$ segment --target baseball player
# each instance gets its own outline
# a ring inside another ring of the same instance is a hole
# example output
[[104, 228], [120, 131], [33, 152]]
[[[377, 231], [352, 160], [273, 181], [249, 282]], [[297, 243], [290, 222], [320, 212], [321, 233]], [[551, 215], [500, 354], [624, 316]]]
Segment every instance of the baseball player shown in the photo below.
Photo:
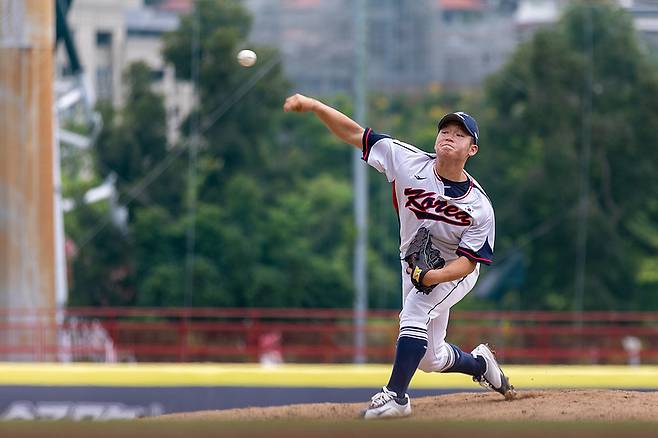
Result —
[[408, 416], [412, 413], [407, 389], [417, 367], [426, 372], [456, 372], [470, 375], [484, 387], [500, 393], [508, 400], [515, 396], [514, 389], [498, 364], [492, 351], [486, 344], [480, 344], [470, 354], [445, 340], [450, 308], [462, 299], [476, 284], [480, 263], [492, 263], [495, 232], [494, 212], [490, 201], [480, 185], [464, 169], [466, 161], [478, 152], [479, 131], [475, 120], [466, 113], [456, 112], [445, 115], [439, 122], [433, 154], [361, 126], [337, 110], [313, 98], [297, 94], [286, 99], [284, 106], [286, 112], [312, 112], [341, 140], [360, 149], [366, 162], [384, 175], [392, 185], [400, 227], [400, 244], [403, 304], [399, 317], [400, 325], [393, 368], [389, 381], [372, 399], [363, 416], [367, 419]]

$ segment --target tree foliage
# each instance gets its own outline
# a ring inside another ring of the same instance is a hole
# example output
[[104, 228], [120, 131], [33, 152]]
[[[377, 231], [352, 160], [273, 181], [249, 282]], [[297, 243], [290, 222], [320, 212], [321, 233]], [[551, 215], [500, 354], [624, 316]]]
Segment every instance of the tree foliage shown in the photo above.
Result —
[[[252, 20], [237, 1], [203, 0], [194, 3], [199, 10], [181, 18], [180, 28], [165, 37], [164, 55], [181, 78], [191, 79], [192, 41], [196, 13], [199, 20], [199, 103], [187, 121], [180, 144], [168, 146], [165, 136], [165, 115], [162, 97], [152, 92], [146, 65], [133, 65], [125, 75], [131, 89], [123, 109], [103, 108], [105, 127], [94, 153], [94, 179], [85, 182], [69, 181], [69, 195], [81, 200], [85, 190], [115, 172], [121, 201], [130, 207], [127, 230], [112, 226], [107, 205], [84, 206], [67, 215], [67, 233], [79, 243], [84, 242], [74, 264], [72, 304], [167, 306], [350, 307], [353, 301], [352, 270], [354, 231], [351, 177], [354, 149], [337, 141], [314, 116], [282, 114], [281, 105], [289, 90], [275, 50], [256, 47], [260, 61], [248, 70], [235, 63], [235, 55], [244, 45]], [[493, 202], [497, 214], [496, 270], [501, 280], [487, 301], [470, 297], [460, 306], [562, 310], [570, 308], [573, 302], [580, 193], [586, 120], [591, 120], [591, 158], [588, 164], [590, 185], [585, 309], [644, 309], [657, 307], [658, 259], [657, 149], [652, 130], [658, 122], [658, 72], [636, 41], [630, 19], [609, 2], [574, 2], [557, 25], [539, 31], [513, 55], [508, 64], [488, 82], [482, 93], [450, 93], [437, 89], [411, 95], [372, 94], [370, 103], [371, 127], [432, 152], [438, 119], [447, 112], [461, 109], [472, 113], [481, 123], [481, 150], [466, 168], [483, 184]], [[369, 168], [369, 295], [371, 308], [395, 308], [400, 306], [400, 274], [398, 220], [391, 203], [391, 188], [384, 177]], [[196, 125], [201, 134], [195, 172], [188, 173], [188, 154]], [[332, 96], [322, 99], [350, 115], [352, 109], [346, 96]], [[188, 290], [186, 281], [189, 267], [193, 273], [193, 287]], [[154, 169], [166, 162], [168, 167], [152, 179]], [[195, 235], [193, 253], [188, 244], [191, 229]], [[251, 81], [261, 69], [269, 69], [258, 81]]]
[[[297, 120], [282, 120], [281, 104], [289, 89], [278, 62], [278, 54], [271, 49], [257, 48], [259, 63], [251, 69], [240, 67], [234, 60], [249, 31], [250, 18], [238, 3], [226, 1], [201, 1], [195, 3], [199, 20], [199, 103], [187, 123], [187, 136], [178, 147], [189, 148], [194, 118], [199, 117], [200, 141], [195, 181], [187, 180], [186, 155], [173, 162], [179, 171], [164, 173], [153, 186], [173, 187], [178, 181], [177, 198], [153, 197], [135, 207], [130, 222], [135, 248], [134, 271], [138, 305], [151, 306], [193, 305], [198, 306], [347, 306], [351, 301], [351, 192], [346, 182], [347, 168], [337, 173], [334, 168], [318, 173], [309, 170], [309, 161], [326, 159], [336, 162], [348, 155], [348, 151], [334, 155], [326, 151], [340, 148], [318, 126]], [[191, 79], [192, 39], [195, 12], [182, 18], [180, 28], [165, 37], [164, 57], [175, 66], [179, 77]], [[186, 290], [187, 260], [193, 260], [193, 287]], [[196, 236], [193, 253], [189, 253], [188, 234], [192, 225]], [[255, 83], [251, 78], [267, 67], [267, 73]], [[132, 161], [117, 144], [113, 152]], [[288, 127], [286, 136], [278, 135], [282, 123]], [[184, 193], [194, 193], [193, 205]], [[342, 178], [331, 178], [338, 173]]]
[[[657, 301], [646, 295], [639, 276], [647, 257], [655, 256], [656, 246], [647, 243], [648, 222], [656, 216], [651, 192], [656, 193], [658, 153], [651, 127], [658, 118], [658, 74], [638, 45], [630, 18], [616, 7], [604, 2], [578, 2], [571, 6], [557, 26], [538, 32], [531, 41], [520, 48], [503, 70], [490, 80], [486, 92], [487, 116], [477, 170], [491, 176], [488, 188], [496, 203], [499, 243], [503, 252], [521, 244], [528, 264], [528, 278], [518, 305], [523, 308], [570, 308], [573, 302], [575, 270], [578, 258], [578, 223], [585, 220], [588, 234], [585, 309], [637, 309]], [[580, 184], [582, 173], [589, 174], [590, 191], [587, 217], [580, 215]], [[584, 144], [591, 140], [591, 160], [584, 163]]]
[[[136, 302], [134, 242], [130, 233], [114, 220], [118, 204], [127, 204], [132, 214], [139, 205], [162, 201], [158, 197], [162, 195], [167, 198], [174, 196], [175, 191], [164, 191], [162, 186], [153, 186], [145, 190], [135, 191], [136, 185], [149, 171], [152, 166], [164, 158], [167, 147], [165, 131], [166, 122], [163, 98], [151, 91], [151, 70], [145, 63], [134, 63], [129, 66], [124, 77], [129, 87], [124, 106], [117, 112], [107, 102], [99, 102], [98, 109], [103, 116], [104, 124], [93, 152], [93, 166], [91, 170], [95, 177], [81, 183], [74, 180], [67, 184], [68, 193], [75, 201], [76, 208], [66, 216], [66, 232], [78, 244], [78, 253], [73, 261], [70, 303], [80, 305], [129, 305]], [[109, 177], [115, 178], [119, 198], [88, 205], [84, 197], [85, 192]], [[137, 202], [131, 204], [134, 197]]]

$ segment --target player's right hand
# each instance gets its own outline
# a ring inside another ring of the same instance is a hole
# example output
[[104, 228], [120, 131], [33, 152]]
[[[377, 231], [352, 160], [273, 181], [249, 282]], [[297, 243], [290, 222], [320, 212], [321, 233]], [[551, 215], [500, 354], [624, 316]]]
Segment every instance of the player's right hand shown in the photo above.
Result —
[[285, 102], [283, 108], [285, 112], [307, 112], [312, 110], [314, 102], [314, 99], [308, 97], [300, 94], [295, 94], [295, 95], [288, 97]]

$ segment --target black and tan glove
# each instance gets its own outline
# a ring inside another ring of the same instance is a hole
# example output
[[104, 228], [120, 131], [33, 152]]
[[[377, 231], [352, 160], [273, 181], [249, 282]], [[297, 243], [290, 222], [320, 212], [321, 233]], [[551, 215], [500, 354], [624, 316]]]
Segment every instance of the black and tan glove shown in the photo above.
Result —
[[411, 270], [410, 274], [412, 283], [418, 291], [428, 295], [436, 285], [425, 286], [422, 282], [424, 277], [430, 270], [443, 268], [446, 261], [442, 258], [439, 250], [433, 247], [431, 240], [431, 235], [426, 227], [421, 227], [414, 237], [408, 248], [404, 259]]

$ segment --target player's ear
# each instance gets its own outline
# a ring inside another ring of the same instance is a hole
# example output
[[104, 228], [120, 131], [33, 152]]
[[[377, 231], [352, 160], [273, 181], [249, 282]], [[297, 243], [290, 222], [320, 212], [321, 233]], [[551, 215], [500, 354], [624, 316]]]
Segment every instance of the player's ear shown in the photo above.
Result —
[[476, 155], [479, 149], [477, 144], [476, 143], [472, 143], [469, 150], [468, 155], [470, 157]]

